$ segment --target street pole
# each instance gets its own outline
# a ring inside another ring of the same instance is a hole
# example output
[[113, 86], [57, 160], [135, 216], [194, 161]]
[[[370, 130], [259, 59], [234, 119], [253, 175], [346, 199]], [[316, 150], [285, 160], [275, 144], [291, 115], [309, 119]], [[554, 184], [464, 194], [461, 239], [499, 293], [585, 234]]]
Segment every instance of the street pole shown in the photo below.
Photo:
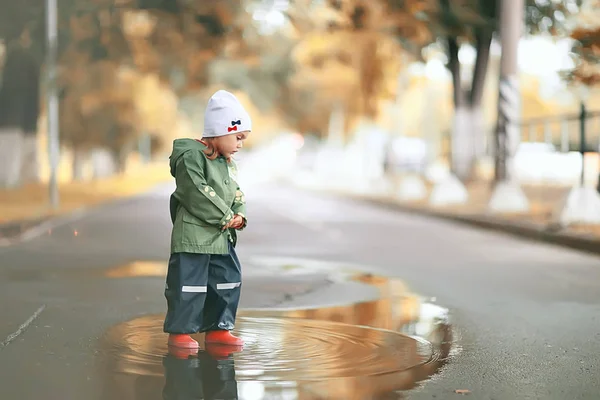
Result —
[[518, 45], [524, 30], [524, 0], [499, 0], [501, 53], [498, 110], [498, 117], [495, 135], [496, 152], [495, 157], [495, 186], [489, 206], [492, 211], [499, 212], [523, 212], [529, 210], [529, 201], [515, 180], [513, 162], [521, 138], [520, 125], [521, 104], [518, 71]]
[[584, 159], [585, 155], [586, 139], [586, 107], [584, 102], [582, 101], [580, 105], [580, 117], [579, 115], [580, 123], [580, 143], [581, 163], [582, 161], [581, 168], [581, 174], [580, 179], [581, 187], [584, 187], [585, 179], [585, 166]]
[[512, 162], [520, 141], [520, 126], [519, 122], [521, 111], [517, 56], [519, 40], [523, 32], [524, 0], [499, 0], [500, 25], [501, 55], [498, 112], [498, 117], [496, 129], [496, 169], [495, 173], [496, 181], [509, 181], [513, 180]]
[[59, 154], [59, 107], [57, 87], [57, 0], [47, 0], [46, 4], [47, 30], [47, 63], [46, 65], [48, 73], [47, 96], [47, 135], [50, 167], [49, 188], [49, 194], [51, 207], [56, 210], [59, 206], [59, 196], [57, 179]]

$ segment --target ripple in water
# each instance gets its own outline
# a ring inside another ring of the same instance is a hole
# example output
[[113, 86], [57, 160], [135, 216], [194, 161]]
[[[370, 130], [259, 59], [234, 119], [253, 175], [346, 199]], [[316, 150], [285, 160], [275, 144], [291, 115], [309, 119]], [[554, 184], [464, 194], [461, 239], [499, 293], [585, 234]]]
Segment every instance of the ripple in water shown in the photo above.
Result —
[[[164, 315], [145, 316], [113, 326], [101, 340], [101, 374], [103, 381], [101, 399], [218, 399], [242, 399], [246, 400], [279, 399], [395, 399], [403, 397], [402, 391], [411, 389], [434, 374], [446, 363], [452, 351], [452, 331], [445, 308], [419, 300], [416, 296], [407, 295], [400, 283], [368, 275], [362, 275], [355, 278], [380, 288], [382, 295], [380, 300], [335, 307], [288, 311], [242, 310], [237, 320], [236, 331], [246, 342], [243, 351], [228, 355], [214, 348], [202, 349], [195, 355], [170, 354], [166, 343], [167, 335], [162, 332]], [[203, 335], [196, 337], [203, 346]]]
[[[236, 332], [246, 341], [243, 351], [234, 354], [237, 380], [287, 381], [304, 380], [321, 380], [382, 374], [406, 370], [430, 361], [432, 353], [429, 343], [393, 332], [326, 321], [277, 318], [263, 318], [239, 317]], [[139, 318], [117, 326], [110, 330], [104, 340], [106, 350], [114, 363], [113, 367], [119, 372], [147, 375], [162, 374], [162, 360], [168, 353], [166, 335], [162, 331], [163, 315], [153, 315]], [[198, 341], [202, 344], [201, 334]]]

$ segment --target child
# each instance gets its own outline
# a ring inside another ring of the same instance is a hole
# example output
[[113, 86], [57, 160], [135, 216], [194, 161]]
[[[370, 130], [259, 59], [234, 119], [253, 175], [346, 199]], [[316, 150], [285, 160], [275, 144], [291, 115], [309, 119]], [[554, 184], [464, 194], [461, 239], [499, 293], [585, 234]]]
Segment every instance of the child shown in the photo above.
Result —
[[163, 329], [169, 335], [168, 344], [179, 348], [198, 349], [200, 345], [189, 335], [199, 332], [206, 332], [205, 343], [241, 346], [244, 342], [230, 333], [234, 326], [241, 289], [241, 267], [234, 248], [237, 241], [236, 230], [242, 230], [246, 225], [244, 196], [236, 181], [236, 167], [231, 158], [241, 147], [251, 130], [251, 119], [234, 95], [224, 90], [219, 90], [210, 98], [205, 113], [203, 140], [185, 139], [175, 139], [170, 160], [170, 171], [176, 182], [176, 189], [170, 199], [170, 212], [173, 225], [171, 239], [171, 253], [166, 281], [165, 293], [168, 309]]

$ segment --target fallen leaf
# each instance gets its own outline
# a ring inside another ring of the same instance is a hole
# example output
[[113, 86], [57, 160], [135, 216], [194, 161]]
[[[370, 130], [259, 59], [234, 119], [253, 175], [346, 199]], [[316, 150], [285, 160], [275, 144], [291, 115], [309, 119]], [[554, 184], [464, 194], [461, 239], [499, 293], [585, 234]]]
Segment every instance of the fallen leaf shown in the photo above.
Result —
[[455, 392], [456, 394], [460, 394], [464, 395], [472, 393], [470, 392], [472, 391], [465, 389], [456, 389]]

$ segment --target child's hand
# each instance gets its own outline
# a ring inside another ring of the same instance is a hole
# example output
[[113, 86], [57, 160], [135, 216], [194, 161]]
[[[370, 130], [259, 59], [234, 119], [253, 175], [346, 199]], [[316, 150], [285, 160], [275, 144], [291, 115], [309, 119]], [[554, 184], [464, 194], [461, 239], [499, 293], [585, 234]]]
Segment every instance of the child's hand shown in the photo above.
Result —
[[242, 216], [236, 214], [233, 219], [231, 219], [228, 223], [223, 229], [224, 230], [232, 228], [233, 229], [239, 229], [243, 226], [244, 222], [243, 217], [240, 217]]
[[238, 229], [242, 228], [242, 227], [244, 224], [244, 220], [241, 216], [236, 214], [232, 220], [231, 223], [231, 228]]

